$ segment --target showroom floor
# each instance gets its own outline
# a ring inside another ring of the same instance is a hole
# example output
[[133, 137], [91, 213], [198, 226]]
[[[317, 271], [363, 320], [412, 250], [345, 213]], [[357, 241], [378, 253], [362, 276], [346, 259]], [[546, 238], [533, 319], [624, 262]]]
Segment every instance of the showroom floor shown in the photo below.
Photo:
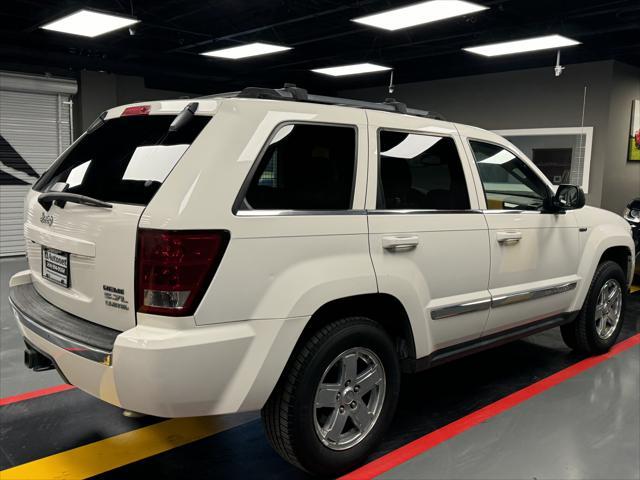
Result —
[[[556, 329], [404, 379], [398, 414], [389, 433], [369, 464], [346, 477], [351, 478], [419, 479], [436, 478], [477, 479], [555, 479], [559, 478], [640, 479], [640, 411], [640, 292], [630, 295], [626, 316], [627, 320], [619, 342], [609, 355], [587, 359], [571, 353], [563, 344]], [[33, 373], [22, 366], [22, 344], [6, 302], [9, 276], [26, 267], [23, 259], [0, 259], [1, 342], [0, 347], [0, 475], [3, 480], [13, 478], [176, 478], [181, 477], [250, 478], [306, 478], [279, 458], [268, 445], [256, 413], [223, 417], [167, 420], [153, 417], [127, 418], [116, 408], [101, 402], [74, 388], [61, 391], [61, 381], [55, 372]]]

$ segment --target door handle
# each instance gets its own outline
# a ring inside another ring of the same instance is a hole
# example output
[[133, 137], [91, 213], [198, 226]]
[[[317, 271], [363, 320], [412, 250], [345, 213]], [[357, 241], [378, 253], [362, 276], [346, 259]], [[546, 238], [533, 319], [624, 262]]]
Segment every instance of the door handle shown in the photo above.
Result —
[[518, 243], [522, 238], [522, 233], [517, 231], [501, 231], [496, 233], [496, 238], [498, 242], [503, 245], [513, 245]]
[[394, 251], [404, 251], [411, 250], [417, 247], [419, 243], [419, 236], [384, 236], [382, 239], [382, 246], [385, 250]]

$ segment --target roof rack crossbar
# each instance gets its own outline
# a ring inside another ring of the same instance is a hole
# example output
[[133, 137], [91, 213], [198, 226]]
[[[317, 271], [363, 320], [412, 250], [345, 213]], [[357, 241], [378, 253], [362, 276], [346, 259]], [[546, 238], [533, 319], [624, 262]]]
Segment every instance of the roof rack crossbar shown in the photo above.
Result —
[[227, 97], [250, 98], [297, 101], [341, 106], [361, 108], [405, 114], [422, 117], [441, 120], [445, 120], [443, 116], [435, 112], [411, 108], [409, 108], [403, 103], [391, 98], [387, 98], [384, 103], [380, 103], [328, 96], [310, 94], [304, 89], [300, 88], [293, 84], [285, 84], [283, 89], [277, 89], [257, 87], [247, 87], [239, 92], [231, 92], [220, 95], [211, 95], [206, 97], [210, 98], [223, 96]]

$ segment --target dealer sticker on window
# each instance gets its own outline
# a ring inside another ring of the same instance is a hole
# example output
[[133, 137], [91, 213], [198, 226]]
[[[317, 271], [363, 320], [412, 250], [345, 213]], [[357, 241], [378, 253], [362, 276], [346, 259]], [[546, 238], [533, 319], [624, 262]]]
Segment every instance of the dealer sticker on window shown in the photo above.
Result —
[[42, 251], [42, 276], [50, 281], [66, 288], [69, 288], [70, 284], [69, 253], [50, 249], [43, 246]]

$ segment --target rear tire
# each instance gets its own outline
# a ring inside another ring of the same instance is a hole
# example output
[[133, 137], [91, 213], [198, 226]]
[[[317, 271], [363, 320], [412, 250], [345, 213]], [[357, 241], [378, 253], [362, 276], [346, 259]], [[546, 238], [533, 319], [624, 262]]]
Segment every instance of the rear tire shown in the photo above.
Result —
[[393, 342], [379, 324], [365, 317], [352, 317], [335, 321], [322, 327], [297, 347], [271, 396], [262, 411], [262, 417], [269, 443], [286, 461], [314, 475], [335, 476], [348, 472], [363, 462], [374, 447], [378, 444], [391, 421], [396, 409], [400, 385], [400, 366]]
[[595, 355], [605, 353], [615, 344], [623, 323], [627, 292], [625, 275], [620, 265], [612, 261], [605, 261], [598, 266], [582, 308], [574, 321], [561, 327], [562, 338], [567, 346], [576, 351], [591, 355]]

